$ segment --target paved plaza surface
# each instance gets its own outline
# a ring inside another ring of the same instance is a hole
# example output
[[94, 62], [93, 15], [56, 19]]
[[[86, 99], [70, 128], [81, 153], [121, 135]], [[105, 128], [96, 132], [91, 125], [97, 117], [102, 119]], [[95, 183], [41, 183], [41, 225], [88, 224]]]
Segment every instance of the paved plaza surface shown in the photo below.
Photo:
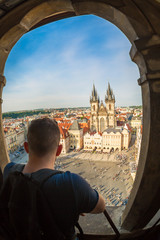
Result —
[[106, 201], [106, 206], [121, 206], [126, 205], [133, 184], [133, 180], [130, 171], [130, 164], [135, 161], [134, 156], [134, 149], [130, 150], [132, 151], [110, 154], [92, 153], [87, 153], [83, 151], [77, 152], [72, 152], [58, 158], [55, 165], [55, 168], [65, 171], [70, 171], [76, 173], [80, 175], [87, 180], [92, 187], [102, 194]]
[[[109, 154], [105, 153], [85, 152], [84, 150], [78, 151], [72, 151], [68, 153], [57, 158], [55, 165], [55, 168], [61, 170], [66, 171], [70, 171], [78, 174], [87, 180], [92, 187], [102, 194], [105, 199], [107, 206], [121, 206], [126, 205], [131, 190], [133, 185], [133, 181], [130, 170], [131, 163], [135, 163], [135, 159], [134, 146], [132, 146], [129, 150], [125, 150], [121, 152], [117, 152]], [[28, 154], [23, 153], [18, 157], [11, 160], [20, 163], [25, 163], [28, 159]]]
[[[125, 231], [120, 228], [120, 220], [129, 196], [133, 185], [133, 181], [130, 170], [131, 164], [135, 164], [135, 150], [133, 145], [129, 150], [125, 150], [121, 152], [117, 152], [109, 154], [105, 153], [88, 153], [83, 150], [79, 151], [72, 151], [64, 155], [60, 155], [57, 159], [55, 165], [55, 169], [66, 171], [70, 171], [78, 174], [87, 180], [92, 187], [102, 194], [105, 199], [107, 211], [121, 233]], [[79, 221], [82, 228], [85, 233], [96, 234], [104, 234], [113, 233], [112, 228], [103, 214], [86, 214], [85, 218], [81, 216]], [[24, 152], [17, 158], [13, 158], [10, 160], [19, 163], [26, 163], [28, 159], [28, 155]]]

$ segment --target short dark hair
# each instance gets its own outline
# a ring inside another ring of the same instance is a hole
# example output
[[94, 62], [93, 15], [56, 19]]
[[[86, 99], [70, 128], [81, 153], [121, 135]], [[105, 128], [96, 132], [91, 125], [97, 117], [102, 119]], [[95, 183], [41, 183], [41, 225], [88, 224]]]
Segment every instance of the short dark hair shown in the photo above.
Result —
[[27, 137], [28, 141], [29, 151], [32, 152], [38, 156], [43, 156], [51, 152], [56, 151], [57, 148], [59, 144], [60, 138], [60, 131], [57, 122], [48, 118], [43, 118], [41, 119], [37, 119], [32, 121], [28, 129], [28, 132]]

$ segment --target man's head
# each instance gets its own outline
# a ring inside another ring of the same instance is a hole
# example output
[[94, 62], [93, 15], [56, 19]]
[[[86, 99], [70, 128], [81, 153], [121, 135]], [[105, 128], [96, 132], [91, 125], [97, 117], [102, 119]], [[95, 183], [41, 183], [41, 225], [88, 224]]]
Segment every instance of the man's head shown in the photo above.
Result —
[[59, 145], [60, 137], [60, 133], [58, 125], [55, 121], [48, 118], [45, 118], [41, 119], [37, 119], [32, 121], [28, 129], [27, 140], [28, 138], [28, 149], [30, 154], [33, 154], [39, 157], [42, 157], [51, 153], [57, 152], [57, 149]]

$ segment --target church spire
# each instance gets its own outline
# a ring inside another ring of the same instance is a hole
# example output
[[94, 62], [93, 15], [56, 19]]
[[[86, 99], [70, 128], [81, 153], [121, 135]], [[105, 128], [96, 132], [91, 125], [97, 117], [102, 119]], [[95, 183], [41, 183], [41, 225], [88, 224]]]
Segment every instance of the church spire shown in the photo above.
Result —
[[110, 83], [108, 83], [108, 87], [106, 96], [105, 97], [106, 102], [108, 100], [115, 100], [115, 95], [114, 97], [113, 91], [110, 86]]
[[90, 103], [92, 101], [96, 102], [94, 101], [97, 101], [99, 102], [99, 98], [94, 84], [93, 83], [93, 88], [90, 99]]

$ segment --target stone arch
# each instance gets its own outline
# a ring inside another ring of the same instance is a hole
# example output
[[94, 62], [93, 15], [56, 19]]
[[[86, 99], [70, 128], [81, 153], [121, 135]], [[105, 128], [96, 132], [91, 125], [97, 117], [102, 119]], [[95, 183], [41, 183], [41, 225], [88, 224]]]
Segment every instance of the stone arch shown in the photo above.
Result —
[[[141, 148], [139, 165], [136, 178], [134, 184], [127, 206], [122, 217], [123, 227], [130, 230], [143, 227], [147, 224], [157, 211], [159, 207], [158, 198], [159, 200], [160, 177], [159, 173], [160, 165], [159, 159], [160, 153], [159, 143], [160, 121], [160, 37], [159, 14], [160, 6], [158, 1], [133, 2], [129, 1], [109, 1], [105, 2], [100, 0], [89, 1], [85, 0], [59, 0], [51, 1], [47, 0], [33, 1], [29, 0], [20, 4], [0, 19], [0, 26], [4, 26], [0, 34], [0, 147], [0, 162], [2, 169], [9, 160], [5, 144], [2, 121], [2, 90], [6, 83], [5, 77], [3, 76], [5, 63], [11, 49], [21, 36], [34, 28], [59, 19], [72, 16], [88, 14], [94, 14], [111, 22], [117, 26], [128, 38], [132, 45], [130, 53], [131, 59], [138, 65], [140, 73], [140, 78], [138, 81], [142, 88], [143, 110], [143, 132]], [[144, 204], [143, 199], [147, 199]], [[153, 170], [152, 166], [155, 166]], [[145, 220], [143, 217], [145, 214]]]
[[114, 152], [114, 147], [111, 147], [110, 149], [110, 153]]

